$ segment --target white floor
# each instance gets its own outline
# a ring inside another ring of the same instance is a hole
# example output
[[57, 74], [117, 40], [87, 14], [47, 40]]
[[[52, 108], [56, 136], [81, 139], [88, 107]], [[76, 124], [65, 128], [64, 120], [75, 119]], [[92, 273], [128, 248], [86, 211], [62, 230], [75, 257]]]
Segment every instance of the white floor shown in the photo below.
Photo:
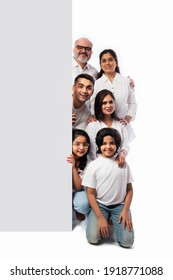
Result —
[[[98, 245], [92, 245], [87, 242], [85, 235], [85, 230], [86, 222], [75, 222], [73, 230], [69, 232], [0, 232], [0, 252], [1, 274], [6, 275], [9, 270], [17, 265], [19, 268], [32, 267], [37, 267], [42, 268], [53, 267], [57, 268], [67, 266], [71, 268], [95, 268], [103, 271], [105, 267], [125, 266], [130, 267], [160, 267], [160, 266], [164, 267], [164, 278], [159, 277], [160, 280], [164, 279], [171, 280], [172, 278], [172, 245], [169, 241], [171, 237], [171, 231], [167, 230], [167, 232], [164, 227], [158, 227], [157, 220], [154, 227], [154, 222], [150, 220], [148, 222], [145, 216], [141, 217], [136, 213], [135, 219], [133, 219], [135, 227], [135, 241], [133, 247], [129, 249], [124, 249], [117, 244], [113, 235], [112, 234], [110, 240]], [[127, 279], [134, 280], [133, 275]], [[66, 279], [76, 279], [72, 277], [70, 277]], [[98, 273], [98, 278], [93, 279], [100, 279]], [[122, 275], [120, 279], [124, 279]], [[4, 280], [9, 279], [3, 277]], [[148, 230], [148, 225], [151, 230]]]
[[[110, 239], [103, 242], [99, 245], [92, 245], [88, 243], [85, 234], [86, 221], [80, 222], [75, 220], [73, 229], [70, 235], [71, 243], [71, 247], [73, 258], [80, 258], [82, 252], [82, 259], [91, 260], [91, 259], [104, 260], [106, 255], [106, 259], [115, 260], [115, 259], [122, 260], [151, 261], [155, 261], [172, 260], [172, 243], [171, 245], [168, 238], [171, 238], [171, 234], [168, 230], [164, 239], [165, 230], [164, 226], [158, 226], [158, 217], [155, 218], [155, 221], [150, 219], [149, 220], [149, 216], [145, 216], [144, 212], [142, 216], [142, 211], [139, 204], [139, 212], [133, 215], [134, 210], [132, 206], [133, 221], [135, 234], [135, 240], [132, 248], [126, 249], [119, 246], [116, 242], [115, 238], [114, 233], [112, 233]], [[135, 209], [137, 209], [135, 205]]]

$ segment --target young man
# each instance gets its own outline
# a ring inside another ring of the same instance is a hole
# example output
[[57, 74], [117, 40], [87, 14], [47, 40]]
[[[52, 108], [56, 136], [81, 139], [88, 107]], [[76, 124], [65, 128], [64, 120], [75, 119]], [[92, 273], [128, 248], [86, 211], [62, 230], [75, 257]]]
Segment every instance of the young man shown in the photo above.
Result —
[[72, 97], [72, 127], [85, 130], [87, 123], [88, 119], [91, 115], [90, 111], [86, 103], [89, 100], [93, 93], [94, 89], [94, 82], [95, 82], [93, 77], [87, 74], [80, 74], [75, 78], [73, 87], [72, 88], [73, 92]]

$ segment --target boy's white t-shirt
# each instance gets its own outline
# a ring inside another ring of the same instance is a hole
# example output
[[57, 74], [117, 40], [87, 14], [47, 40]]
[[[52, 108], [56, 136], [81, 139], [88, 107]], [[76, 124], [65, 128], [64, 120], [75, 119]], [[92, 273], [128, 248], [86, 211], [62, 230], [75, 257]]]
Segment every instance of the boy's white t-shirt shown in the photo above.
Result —
[[123, 167], [120, 168], [114, 158], [105, 158], [100, 155], [100, 156], [91, 162], [88, 166], [85, 172], [82, 182], [83, 186], [92, 188], [96, 189], [96, 198], [98, 202], [107, 206], [111, 205], [124, 203], [124, 201], [126, 194], [127, 184], [133, 182], [132, 175], [129, 166], [126, 161]]

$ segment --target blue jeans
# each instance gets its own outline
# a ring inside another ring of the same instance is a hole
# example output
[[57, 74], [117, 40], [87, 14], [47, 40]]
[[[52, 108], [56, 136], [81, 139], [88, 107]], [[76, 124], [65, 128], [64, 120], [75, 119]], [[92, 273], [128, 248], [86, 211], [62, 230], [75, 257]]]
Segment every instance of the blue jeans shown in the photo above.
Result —
[[[129, 247], [133, 244], [134, 240], [134, 231], [129, 232], [127, 228], [125, 229], [124, 230], [123, 223], [122, 221], [120, 224], [118, 222], [120, 214], [121, 213], [124, 206], [123, 204], [118, 204], [111, 208], [100, 203], [98, 203], [99, 206], [102, 213], [107, 220], [110, 218], [112, 219], [114, 230], [116, 235], [116, 239], [120, 246], [128, 248]], [[91, 209], [88, 219], [86, 231], [86, 235], [88, 242], [93, 244], [97, 244], [101, 238], [103, 238], [98, 235], [98, 225], [97, 218], [94, 212]], [[129, 209], [130, 217], [131, 215], [130, 211]]]
[[90, 211], [90, 205], [89, 205], [87, 197], [86, 192], [85, 190], [80, 190], [82, 191], [77, 191], [73, 193], [73, 204], [74, 208], [76, 211], [85, 215]]

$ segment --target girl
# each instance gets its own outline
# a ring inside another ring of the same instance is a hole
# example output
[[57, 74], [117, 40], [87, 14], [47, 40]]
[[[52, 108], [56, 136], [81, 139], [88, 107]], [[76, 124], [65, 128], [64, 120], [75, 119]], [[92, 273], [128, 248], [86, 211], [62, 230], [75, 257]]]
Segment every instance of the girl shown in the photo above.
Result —
[[85, 215], [89, 212], [90, 208], [87, 198], [85, 189], [84, 189], [82, 184], [81, 184], [84, 173], [88, 162], [87, 156], [89, 152], [90, 140], [88, 134], [84, 131], [80, 129], [73, 129], [72, 134], [72, 154], [71, 154], [67, 157], [67, 161], [72, 164], [72, 169], [73, 191], [73, 205], [75, 210], [76, 216], [77, 219], [81, 221], [85, 219]]
[[132, 177], [129, 166], [126, 162], [122, 168], [119, 168], [118, 164], [115, 164], [114, 154], [118, 152], [121, 142], [121, 138], [119, 132], [112, 128], [104, 128], [99, 130], [96, 137], [96, 142], [100, 156], [89, 164], [85, 173], [82, 183], [87, 189], [87, 195], [91, 208], [88, 219], [86, 234], [87, 238], [90, 243], [97, 244], [101, 238], [109, 238], [110, 226], [108, 222], [110, 216], [112, 221], [117, 241], [121, 247], [129, 247], [133, 244], [134, 238], [130, 209], [133, 194], [132, 183]]
[[91, 160], [95, 159], [96, 157], [96, 149], [95, 138], [98, 131], [102, 128], [106, 127], [110, 127], [114, 128], [118, 130], [121, 136], [121, 140], [120, 149], [118, 154], [117, 161], [121, 167], [122, 167], [125, 161], [125, 158], [129, 151], [129, 147], [128, 145], [131, 140], [135, 137], [132, 128], [131, 129], [131, 135], [128, 134], [127, 129], [128, 125], [124, 126], [119, 120], [115, 112], [117, 106], [115, 103], [115, 98], [112, 92], [108, 90], [104, 89], [105, 90], [102, 90], [96, 95], [94, 108], [95, 112], [96, 121], [94, 122], [90, 122], [87, 126], [86, 130], [90, 138], [91, 143], [90, 148], [90, 153], [89, 155]]

